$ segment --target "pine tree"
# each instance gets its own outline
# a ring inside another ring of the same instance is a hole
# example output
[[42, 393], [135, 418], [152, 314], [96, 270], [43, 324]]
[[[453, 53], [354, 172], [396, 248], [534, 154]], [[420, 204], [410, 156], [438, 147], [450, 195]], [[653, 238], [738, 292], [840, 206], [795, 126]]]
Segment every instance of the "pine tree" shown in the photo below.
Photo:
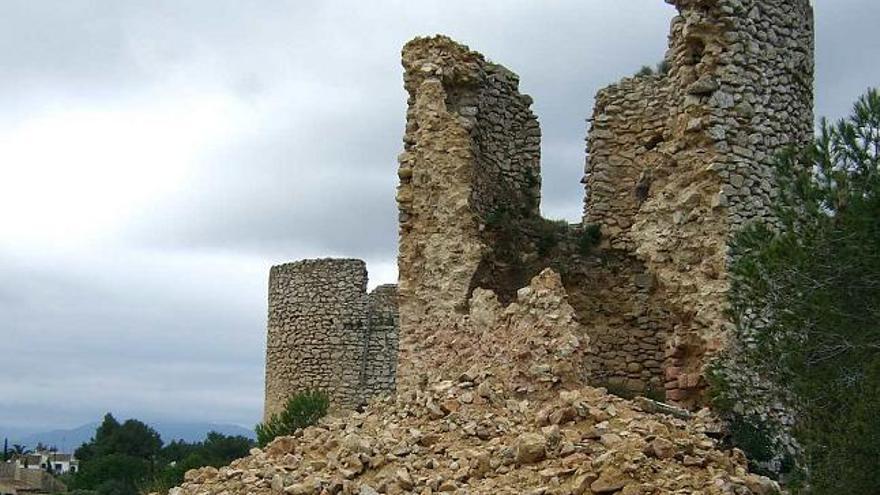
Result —
[[817, 140], [806, 148], [784, 154], [777, 167], [780, 190], [777, 207], [779, 225], [755, 225], [738, 235], [733, 252], [733, 313], [742, 335], [751, 335], [750, 362], [758, 373], [790, 394], [789, 406], [799, 415], [794, 433], [803, 449], [803, 464], [813, 493], [873, 493], [880, 484], [880, 472], [875, 468], [880, 457], [880, 423], [875, 416], [880, 407], [880, 216], [880, 92], [871, 89], [856, 102], [851, 116], [832, 125], [823, 120]]

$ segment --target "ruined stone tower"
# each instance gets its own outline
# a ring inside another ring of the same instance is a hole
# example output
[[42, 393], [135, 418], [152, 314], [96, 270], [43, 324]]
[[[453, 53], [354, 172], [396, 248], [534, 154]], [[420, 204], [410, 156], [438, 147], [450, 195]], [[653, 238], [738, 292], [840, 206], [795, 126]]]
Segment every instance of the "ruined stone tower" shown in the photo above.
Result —
[[[809, 0], [666, 0], [680, 11], [672, 22], [668, 49], [661, 73], [627, 78], [598, 92], [587, 143], [585, 213], [581, 224], [569, 225], [540, 218], [540, 127], [514, 73], [444, 36], [414, 39], [403, 48], [404, 84], [409, 95], [404, 149], [399, 158], [399, 310], [401, 337], [423, 344], [410, 347], [428, 353], [436, 329], [474, 328], [468, 319], [470, 300], [477, 289], [493, 291], [501, 305], [517, 300], [517, 291], [548, 266], [557, 271], [589, 345], [572, 369], [590, 383], [661, 394], [682, 405], [700, 404], [705, 387], [704, 368], [711, 356], [731, 343], [727, 307], [729, 247], [732, 235], [752, 220], [772, 221], [770, 205], [776, 193], [772, 171], [773, 156], [786, 146], [806, 142], [812, 134], [813, 15]], [[337, 406], [350, 407], [395, 387], [398, 348], [396, 292], [388, 286], [366, 295], [366, 266], [357, 260], [314, 260], [273, 267], [270, 278], [266, 389], [266, 413], [276, 412], [287, 396], [312, 387], [327, 391]], [[595, 230], [601, 231], [602, 243], [596, 245]], [[401, 369], [411, 360], [401, 355]]]
[[412, 328], [424, 322], [438, 323], [437, 318], [461, 312], [465, 307], [478, 278], [505, 277], [505, 273], [492, 262], [494, 251], [487, 229], [493, 216], [504, 216], [514, 222], [538, 214], [540, 198], [540, 130], [536, 118], [530, 110], [531, 98], [518, 92], [518, 77], [503, 67], [486, 61], [483, 56], [442, 37], [414, 39], [403, 49], [404, 80], [409, 96], [404, 152], [400, 156], [398, 201], [400, 213], [400, 246], [399, 261], [402, 325]]
[[363, 261], [351, 259], [322, 259], [301, 261], [273, 267], [270, 272], [266, 368], [265, 418], [279, 412], [288, 398], [300, 391], [321, 390], [329, 394], [332, 406], [346, 408], [355, 407], [378, 393], [393, 391], [395, 386], [398, 347], [396, 287], [392, 285], [380, 286], [368, 295], [366, 266]]
[[[663, 73], [626, 79], [598, 93], [588, 141], [585, 211], [582, 227], [555, 226], [540, 218], [539, 127], [529, 107], [532, 99], [517, 92], [518, 78], [509, 71], [443, 36], [415, 39], [403, 48], [404, 81], [409, 95], [404, 151], [399, 158], [400, 251], [399, 255], [401, 330], [405, 336], [430, 334], [431, 328], [462, 317], [475, 288], [491, 289], [504, 299], [547, 265], [561, 272], [570, 301], [590, 333], [593, 357], [582, 366], [589, 379], [642, 391], [651, 388], [684, 405], [700, 401], [705, 384], [702, 373], [709, 355], [728, 344], [726, 306], [728, 247], [732, 234], [752, 220], [771, 220], [769, 205], [775, 193], [771, 168], [774, 155], [787, 145], [806, 142], [812, 131], [813, 15], [809, 0], [667, 0], [680, 11], [673, 21]], [[593, 249], [583, 240], [594, 224], [603, 232], [602, 246]]]
[[703, 386], [701, 375], [705, 355], [726, 345], [727, 248], [732, 234], [752, 220], [772, 221], [769, 206], [775, 193], [772, 166], [774, 156], [786, 146], [806, 142], [813, 134], [813, 15], [809, 0], [672, 0], [680, 15], [673, 19], [666, 61], [668, 73], [627, 79], [601, 91], [597, 97], [588, 144], [585, 222], [601, 224], [609, 248], [643, 263], [655, 279], [661, 302], [670, 312], [672, 329], [666, 348], [665, 385], [669, 399], [688, 402]]

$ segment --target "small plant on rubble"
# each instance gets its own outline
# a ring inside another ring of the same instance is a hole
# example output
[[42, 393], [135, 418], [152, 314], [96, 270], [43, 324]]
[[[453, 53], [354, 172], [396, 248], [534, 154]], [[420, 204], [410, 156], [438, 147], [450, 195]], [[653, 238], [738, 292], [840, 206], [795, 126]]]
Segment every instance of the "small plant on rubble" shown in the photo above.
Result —
[[280, 436], [292, 435], [295, 431], [315, 424], [327, 413], [329, 406], [329, 398], [326, 393], [314, 390], [308, 390], [299, 393], [290, 398], [281, 412], [272, 416], [265, 422], [256, 425], [255, 430], [259, 447], [264, 447], [274, 439]]
[[577, 242], [578, 250], [581, 255], [586, 256], [590, 254], [594, 248], [600, 244], [602, 236], [600, 226], [597, 224], [590, 224], [583, 227], [578, 233]]
[[657, 74], [665, 76], [670, 72], [671, 65], [667, 59], [662, 59], [657, 65], [655, 70]]
[[541, 219], [535, 223], [533, 229], [535, 236], [535, 242], [538, 254], [543, 257], [548, 255], [568, 234], [569, 226], [565, 220], [551, 220]]
[[651, 67], [647, 65], [643, 66], [637, 71], [635, 75], [640, 77], [645, 76], [650, 76], [654, 75], [654, 69]]

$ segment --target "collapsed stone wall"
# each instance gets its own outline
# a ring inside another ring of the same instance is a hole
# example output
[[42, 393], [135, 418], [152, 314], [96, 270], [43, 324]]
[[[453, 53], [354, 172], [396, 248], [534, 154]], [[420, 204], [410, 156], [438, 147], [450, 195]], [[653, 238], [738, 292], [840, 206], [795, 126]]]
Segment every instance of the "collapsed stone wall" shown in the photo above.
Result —
[[360, 405], [373, 395], [394, 390], [396, 381], [397, 351], [398, 347], [396, 285], [379, 286], [371, 293], [367, 293], [367, 271], [364, 261], [349, 259], [320, 259], [301, 261], [272, 267], [270, 272], [266, 367], [265, 418], [279, 412], [288, 398], [303, 390], [320, 390], [327, 393], [334, 407], [348, 408]]
[[388, 495], [441, 493], [483, 495], [518, 494], [568, 495], [577, 494], [658, 494], [763, 495], [781, 492], [778, 483], [751, 473], [742, 451], [728, 449], [716, 438], [720, 427], [707, 410], [694, 415], [641, 397], [631, 402], [584, 384], [575, 363], [588, 347], [558, 274], [546, 269], [516, 294], [516, 300], [505, 307], [491, 290], [475, 289], [467, 315], [461, 315], [461, 326], [440, 328], [431, 342], [402, 343], [402, 352], [413, 359], [404, 373], [396, 396], [373, 401], [362, 411], [324, 417], [315, 425], [278, 439], [223, 468], [206, 467], [186, 472], [182, 486], [171, 490], [170, 495], [238, 494], [265, 495], [289, 494]]
[[[810, 138], [812, 121], [812, 11], [807, 0], [668, 0], [680, 10], [671, 27], [666, 73], [628, 78], [598, 93], [588, 140], [585, 213], [581, 227], [554, 224], [540, 217], [540, 127], [530, 108], [531, 98], [518, 92], [518, 76], [444, 36], [414, 39], [403, 49], [404, 83], [409, 95], [404, 150], [399, 158], [400, 286], [400, 327], [415, 336], [461, 319], [476, 289], [492, 290], [507, 305], [530, 278], [549, 265], [560, 272], [570, 300], [592, 343], [586, 367], [592, 380], [638, 391], [663, 389], [668, 399], [684, 404], [700, 402], [705, 383], [702, 372], [709, 355], [728, 344], [726, 306], [728, 247], [732, 235], [749, 221], [769, 219], [774, 190], [771, 166], [776, 151]], [[328, 388], [339, 405], [350, 405], [373, 393], [394, 388], [394, 365], [384, 358], [396, 352], [396, 316], [383, 292], [365, 297], [366, 272], [361, 265], [305, 263], [273, 268], [270, 296], [270, 325], [267, 358], [267, 412], [298, 388]], [[583, 237], [592, 224], [600, 226], [605, 241], [599, 249], [583, 249]]]
[[729, 242], [734, 233], [752, 220], [772, 221], [770, 205], [775, 193], [771, 166], [774, 156], [787, 145], [804, 143], [812, 133], [813, 15], [809, 0], [667, 0], [678, 8], [680, 14], [673, 20], [666, 59], [669, 73], [629, 78], [598, 93], [588, 141], [585, 222], [602, 225], [608, 247], [635, 259], [657, 278], [657, 286], [673, 317], [667, 322], [673, 326], [667, 347], [666, 386], [668, 398], [686, 403], [698, 400], [705, 383], [701, 376], [707, 356], [727, 345], [726, 292], [728, 288], [726, 269]]
[[[403, 52], [404, 80], [410, 94], [404, 152], [400, 155], [400, 243], [401, 325], [404, 332], [419, 339], [436, 327], [456, 325], [467, 311], [470, 295], [481, 288], [493, 291], [504, 305], [516, 299], [516, 291], [548, 265], [562, 272], [567, 291], [583, 322], [588, 323], [595, 346], [590, 349], [593, 359], [586, 365], [597, 379], [639, 390], [662, 387], [663, 333], [645, 324], [646, 331], [635, 327], [635, 322], [663, 319], [638, 305], [652, 296], [636, 284], [651, 284], [628, 260], [608, 259], [603, 255], [587, 255], [578, 249], [578, 230], [541, 219], [538, 208], [540, 197], [539, 161], [540, 129], [528, 106], [532, 99], [516, 92], [517, 78], [511, 72], [445, 37], [421, 38], [407, 44]], [[628, 281], [614, 275], [625, 265], [630, 275]]]
[[[544, 267], [551, 266], [561, 274], [571, 302], [593, 342], [589, 367], [592, 380], [637, 390], [658, 389], [670, 400], [689, 406], [701, 402], [705, 384], [703, 369], [710, 355], [730, 344], [726, 311], [728, 247], [733, 234], [752, 220], [772, 221], [770, 206], [775, 194], [772, 159], [783, 147], [810, 139], [812, 125], [813, 18], [809, 0], [669, 0], [680, 12], [672, 22], [664, 73], [624, 79], [598, 93], [587, 144], [585, 216], [580, 227], [557, 226], [539, 217], [539, 126], [529, 107], [532, 99], [517, 92], [517, 77], [447, 37], [418, 38], [403, 48], [404, 82], [410, 98], [399, 172], [401, 318], [403, 332], [420, 332], [466, 313], [469, 297], [478, 287], [494, 291], [504, 305], [515, 299], [515, 292]], [[600, 226], [604, 239], [600, 249], [583, 249], [583, 238], [592, 226]]]
[[590, 328], [593, 341], [589, 363], [582, 363], [596, 379], [638, 390], [661, 389], [666, 313], [660, 306], [644, 308], [653, 297], [650, 276], [639, 262], [615, 254], [592, 253], [581, 244], [587, 229], [542, 219], [539, 212], [540, 190], [540, 128], [529, 107], [532, 99], [517, 92], [518, 79], [513, 73], [448, 38], [441, 36], [413, 40], [403, 48], [404, 83], [409, 95], [406, 132], [399, 173], [401, 321], [402, 332], [419, 340], [438, 327], [458, 325], [472, 294], [481, 289], [494, 291], [503, 305], [515, 301], [517, 290], [548, 266], [558, 270], [580, 319]]
[[404, 151], [400, 156], [398, 200], [400, 220], [399, 270], [402, 326], [417, 327], [422, 321], [435, 321], [437, 315], [460, 314], [465, 311], [478, 272], [483, 273], [488, 285], [507, 286], [503, 281], [515, 275], [503, 269], [512, 264], [499, 261], [491, 239], [491, 218], [504, 218], [515, 224], [537, 215], [540, 199], [540, 131], [536, 118], [529, 108], [532, 99], [518, 93], [518, 77], [503, 67], [489, 62], [481, 55], [443, 36], [414, 39], [403, 48], [404, 85], [409, 94]]

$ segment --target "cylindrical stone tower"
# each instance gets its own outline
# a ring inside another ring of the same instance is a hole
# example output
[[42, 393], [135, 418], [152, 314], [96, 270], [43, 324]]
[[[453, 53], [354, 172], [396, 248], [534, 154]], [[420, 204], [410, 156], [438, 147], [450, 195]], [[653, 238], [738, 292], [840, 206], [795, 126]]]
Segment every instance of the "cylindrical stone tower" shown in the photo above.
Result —
[[396, 318], [396, 289], [392, 286], [383, 286], [382, 306], [376, 306], [376, 297], [367, 295], [367, 271], [364, 261], [352, 259], [321, 259], [300, 261], [273, 267], [270, 272], [266, 368], [265, 418], [279, 412], [289, 397], [306, 390], [321, 390], [328, 394], [334, 407], [354, 407], [376, 393], [394, 389], [395, 380], [397, 343]]

